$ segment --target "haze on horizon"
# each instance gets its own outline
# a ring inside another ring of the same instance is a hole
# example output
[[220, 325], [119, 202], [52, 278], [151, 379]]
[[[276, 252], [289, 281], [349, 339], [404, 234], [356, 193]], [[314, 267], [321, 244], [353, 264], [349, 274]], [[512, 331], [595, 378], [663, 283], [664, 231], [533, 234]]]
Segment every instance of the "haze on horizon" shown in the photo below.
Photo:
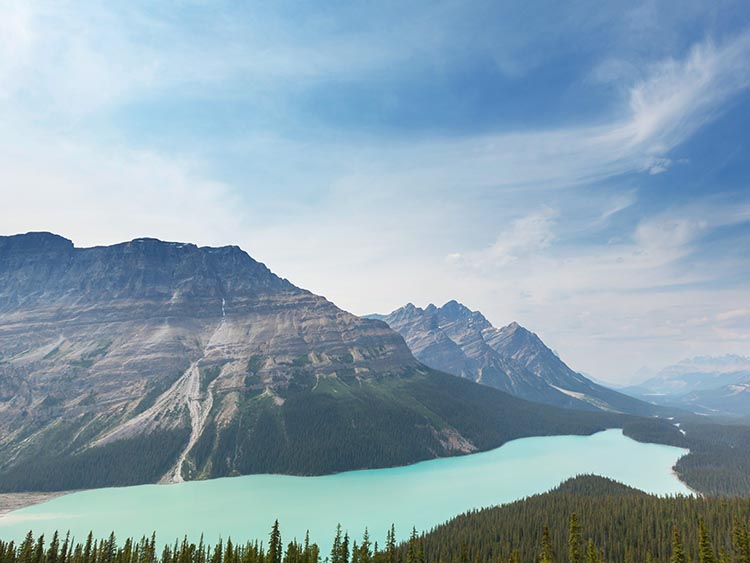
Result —
[[39, 230], [57, 232], [81, 246], [112, 243], [144, 236], [209, 245], [238, 244], [279, 274], [357, 314], [386, 313], [410, 301], [421, 306], [455, 299], [483, 312], [496, 327], [515, 320], [539, 334], [573, 368], [607, 381], [629, 381], [643, 364], [658, 367], [696, 354], [750, 354], [750, 15], [743, 2], [638, 2], [547, 4], [531, 12], [523, 2], [451, 1], [402, 3], [248, 4], [184, 2], [154, 6], [144, 2], [78, 3], [11, 0], [0, 4], [0, 159], [0, 233], [11, 234]]

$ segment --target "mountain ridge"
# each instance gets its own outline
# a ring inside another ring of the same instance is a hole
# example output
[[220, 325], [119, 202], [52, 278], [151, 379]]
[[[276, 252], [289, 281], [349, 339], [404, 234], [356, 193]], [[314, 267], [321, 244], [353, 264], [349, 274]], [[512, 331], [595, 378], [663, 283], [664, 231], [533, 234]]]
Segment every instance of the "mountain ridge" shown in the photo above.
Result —
[[720, 356], [695, 356], [665, 367], [643, 382], [624, 389], [626, 392], [656, 403], [675, 406], [700, 414], [709, 415], [750, 416], [750, 357], [741, 356], [736, 354], [727, 354]]
[[569, 368], [555, 352], [546, 346], [539, 336], [514, 321], [501, 328], [496, 328], [478, 311], [474, 311], [452, 299], [440, 308], [431, 303], [423, 309], [410, 303], [381, 318], [404, 337], [415, 357], [430, 367], [494, 387], [526, 399], [562, 407], [644, 414], [654, 414], [655, 408], [644, 402], [597, 384]]

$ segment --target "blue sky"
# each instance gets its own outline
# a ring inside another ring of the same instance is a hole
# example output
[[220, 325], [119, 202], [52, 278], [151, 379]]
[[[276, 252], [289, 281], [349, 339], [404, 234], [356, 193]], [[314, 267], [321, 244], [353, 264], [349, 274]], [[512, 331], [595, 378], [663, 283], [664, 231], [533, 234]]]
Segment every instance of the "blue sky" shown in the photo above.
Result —
[[0, 216], [2, 233], [53, 230], [83, 245], [110, 243], [145, 235], [204, 244], [239, 244], [278, 273], [358, 314], [389, 311], [409, 301], [422, 305], [458, 299], [500, 325], [516, 320], [537, 332], [575, 368], [609, 381], [628, 381], [643, 366], [657, 367], [695, 354], [750, 353], [750, 11], [743, 2], [329, 2], [224, 3], [220, 2], [44, 2], [0, 1], [0, 185], [4, 195]]

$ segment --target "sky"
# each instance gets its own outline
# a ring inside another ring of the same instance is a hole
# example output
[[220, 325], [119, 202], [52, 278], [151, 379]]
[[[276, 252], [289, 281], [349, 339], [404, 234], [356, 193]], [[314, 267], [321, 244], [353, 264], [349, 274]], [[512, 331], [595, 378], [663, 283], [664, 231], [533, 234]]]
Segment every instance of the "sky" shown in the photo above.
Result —
[[0, 0], [0, 235], [51, 230], [85, 247], [149, 236], [204, 245], [237, 244], [282, 276], [356, 314], [386, 313], [409, 302], [422, 306], [457, 299], [500, 326], [515, 320], [537, 333], [575, 369], [609, 382], [630, 383], [651, 370], [694, 355], [750, 354], [750, 11], [744, 1], [612, 2], [380, 1], [276, 2], [88, 2]]

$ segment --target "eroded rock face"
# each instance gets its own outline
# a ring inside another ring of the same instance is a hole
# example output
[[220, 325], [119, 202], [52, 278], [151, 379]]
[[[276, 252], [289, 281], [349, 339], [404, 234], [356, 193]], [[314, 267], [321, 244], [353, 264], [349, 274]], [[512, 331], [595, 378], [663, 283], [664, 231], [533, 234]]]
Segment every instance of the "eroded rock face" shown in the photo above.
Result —
[[401, 373], [418, 365], [401, 338], [382, 322], [362, 319], [341, 310], [324, 298], [298, 288], [276, 275], [236, 246], [212, 248], [142, 239], [107, 247], [76, 248], [71, 241], [47, 232], [0, 238], [0, 467], [15, 464], [51, 448], [61, 455], [71, 455], [91, 447], [164, 431], [183, 430], [186, 438], [174, 467], [163, 476], [170, 481], [182, 479], [182, 464], [207, 427], [215, 431], [234, 422], [238, 408], [246, 404], [249, 397], [265, 397], [278, 406], [293, 392], [313, 388], [321, 381], [333, 378], [364, 380]]

